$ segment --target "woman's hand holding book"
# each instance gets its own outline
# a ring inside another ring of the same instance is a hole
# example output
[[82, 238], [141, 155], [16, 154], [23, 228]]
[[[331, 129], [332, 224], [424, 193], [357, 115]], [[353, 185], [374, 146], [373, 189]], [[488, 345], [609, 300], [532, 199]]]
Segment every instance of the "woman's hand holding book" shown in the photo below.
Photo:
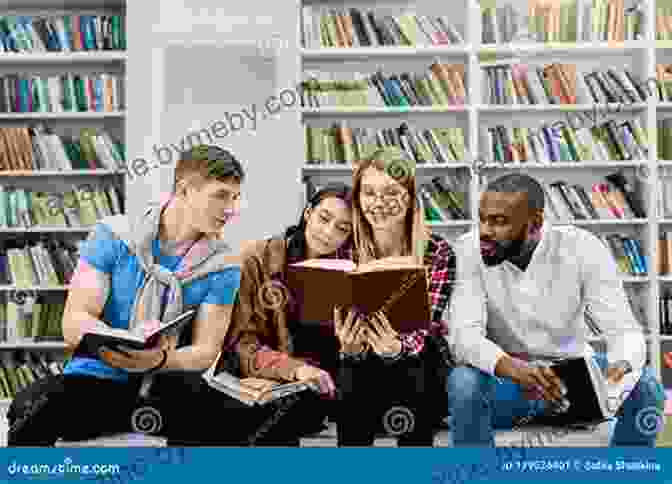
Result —
[[353, 308], [350, 309], [345, 320], [343, 320], [341, 307], [336, 307], [334, 310], [334, 318], [335, 334], [341, 345], [340, 352], [347, 354], [359, 354], [363, 352], [367, 349], [367, 322], [364, 316]]
[[296, 368], [294, 375], [294, 379], [299, 382], [314, 383], [317, 385], [319, 393], [329, 396], [329, 398], [334, 398], [336, 391], [336, 387], [329, 373], [319, 368], [307, 364]]

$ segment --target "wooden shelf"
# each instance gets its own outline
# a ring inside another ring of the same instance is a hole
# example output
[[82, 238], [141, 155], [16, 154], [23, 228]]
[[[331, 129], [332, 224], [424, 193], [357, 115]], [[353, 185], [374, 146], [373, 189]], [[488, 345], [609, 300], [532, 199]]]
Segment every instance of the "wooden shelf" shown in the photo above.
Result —
[[98, 119], [110, 119], [117, 118], [122, 119], [126, 116], [125, 111], [116, 111], [114, 112], [65, 112], [61, 113], [47, 112], [11, 113], [0, 113], [0, 120], [31, 120], [35, 119], [54, 120], [74, 120], [89, 119], [93, 120]]

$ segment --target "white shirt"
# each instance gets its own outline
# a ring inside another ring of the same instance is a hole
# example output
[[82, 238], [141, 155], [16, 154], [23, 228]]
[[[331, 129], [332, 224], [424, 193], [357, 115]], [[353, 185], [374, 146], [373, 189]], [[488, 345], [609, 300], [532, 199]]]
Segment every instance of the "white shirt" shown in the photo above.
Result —
[[566, 357], [592, 355], [594, 351], [588, 342], [584, 312], [587, 306], [606, 339], [609, 364], [621, 360], [630, 361], [634, 373], [640, 373], [646, 358], [646, 348], [642, 328], [635, 319], [627, 299], [615, 260], [607, 247], [593, 234], [586, 230], [571, 226], [560, 227], [543, 224], [542, 237], [525, 272], [507, 260], [496, 266], [486, 267], [481, 258], [478, 231], [473, 231], [461, 237], [456, 245], [457, 265], [457, 279], [450, 307], [448, 341], [456, 358], [494, 376], [497, 360], [506, 353], [523, 353], [540, 360]]

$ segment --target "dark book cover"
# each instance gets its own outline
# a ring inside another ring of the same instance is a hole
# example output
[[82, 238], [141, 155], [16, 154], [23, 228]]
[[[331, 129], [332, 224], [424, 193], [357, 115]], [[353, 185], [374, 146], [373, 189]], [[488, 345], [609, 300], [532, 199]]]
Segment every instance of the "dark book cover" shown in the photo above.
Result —
[[567, 393], [565, 397], [570, 403], [568, 410], [564, 413], [544, 416], [540, 418], [538, 423], [553, 426], [576, 426], [595, 425], [610, 420], [611, 416], [608, 409], [606, 399], [607, 395], [606, 380], [601, 371], [592, 361], [584, 357], [575, 357], [552, 363], [551, 368], [567, 388]]
[[196, 314], [196, 309], [190, 309], [168, 323], [162, 324], [160, 328], [145, 337], [133, 335], [127, 331], [109, 327], [109, 330], [96, 330], [85, 334], [74, 352], [74, 356], [98, 358], [98, 353], [103, 346], [114, 349], [123, 346], [139, 350], [151, 348], [156, 344], [159, 337], [163, 335], [179, 334], [186, 325], [191, 322]]

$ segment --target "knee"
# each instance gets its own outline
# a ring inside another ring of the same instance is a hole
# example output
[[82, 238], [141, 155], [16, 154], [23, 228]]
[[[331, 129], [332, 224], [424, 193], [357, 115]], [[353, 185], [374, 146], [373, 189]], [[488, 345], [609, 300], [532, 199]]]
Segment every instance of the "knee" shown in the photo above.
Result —
[[486, 398], [488, 387], [488, 376], [478, 369], [470, 366], [458, 366], [451, 371], [447, 379], [446, 385], [450, 400], [456, 402], [478, 402], [482, 401]]
[[658, 379], [653, 368], [649, 366], [643, 368], [642, 374], [636, 387], [637, 393], [637, 398], [640, 402], [640, 404], [648, 407], [650, 406], [663, 407], [666, 399], [664, 389], [661, 383]]

